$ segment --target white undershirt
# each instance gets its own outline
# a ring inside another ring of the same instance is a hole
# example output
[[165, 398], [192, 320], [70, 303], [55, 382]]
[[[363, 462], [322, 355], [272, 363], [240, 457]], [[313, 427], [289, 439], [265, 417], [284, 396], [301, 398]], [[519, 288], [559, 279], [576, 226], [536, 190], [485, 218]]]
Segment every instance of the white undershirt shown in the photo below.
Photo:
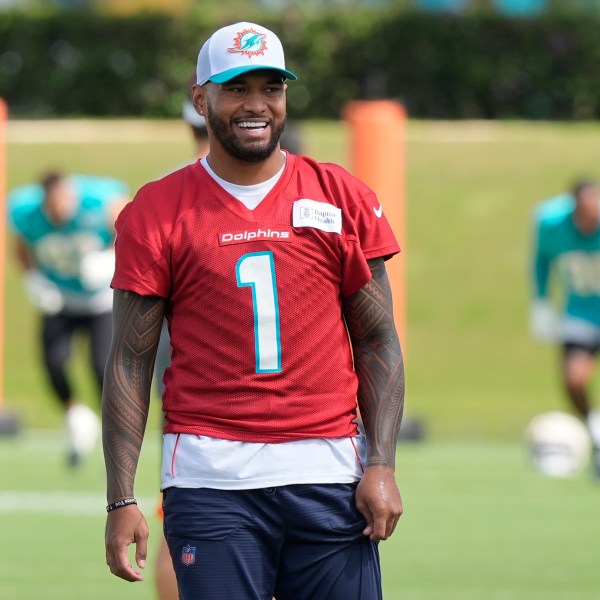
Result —
[[212, 178], [231, 195], [238, 199], [241, 202], [250, 210], [254, 210], [273, 188], [281, 177], [285, 168], [285, 163], [286, 155], [282, 152], [284, 158], [284, 162], [282, 167], [274, 176], [267, 180], [257, 184], [244, 186], [232, 183], [220, 178], [211, 168], [206, 158], [202, 158], [200, 162]]
[[351, 483], [361, 479], [366, 457], [366, 439], [362, 434], [349, 438], [323, 439], [311, 439], [271, 444], [234, 441], [189, 434], [171, 434], [164, 435], [161, 477], [162, 481], [161, 490], [171, 487], [223, 489], [227, 490], [268, 488], [294, 484]]
[[[351, 438], [312, 439], [270, 444], [233, 441], [189, 434], [170, 434], [163, 435], [163, 457], [161, 475], [163, 490], [170, 487], [226, 489], [224, 490], [269, 488], [285, 485], [308, 483], [351, 483], [361, 479], [366, 458], [366, 438], [361, 434]], [[276, 175], [261, 184], [245, 186], [230, 183], [219, 177], [209, 166], [204, 157], [200, 162], [214, 180], [249, 209], [253, 211], [273, 188], [284, 171], [285, 163]]]

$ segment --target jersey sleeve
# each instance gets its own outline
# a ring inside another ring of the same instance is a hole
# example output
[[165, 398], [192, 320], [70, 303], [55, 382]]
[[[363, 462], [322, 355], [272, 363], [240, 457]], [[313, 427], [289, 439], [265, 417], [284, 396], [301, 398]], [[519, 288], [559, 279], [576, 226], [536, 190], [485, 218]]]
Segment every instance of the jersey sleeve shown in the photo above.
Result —
[[369, 189], [356, 205], [354, 219], [357, 234], [363, 252], [366, 259], [382, 257], [386, 260], [400, 252], [400, 248], [384, 213], [383, 209], [374, 192]]
[[155, 198], [151, 192], [149, 186], [145, 186], [139, 191], [134, 200], [125, 206], [116, 221], [115, 260], [115, 273], [110, 287], [136, 292], [141, 295], [152, 295], [167, 297], [171, 287], [170, 269], [168, 259], [168, 234], [165, 230], [164, 222], [160, 217], [160, 212], [154, 209]]
[[30, 223], [31, 215], [38, 209], [42, 202], [43, 198], [43, 191], [41, 186], [36, 184], [32, 184], [17, 188], [9, 194], [7, 201], [7, 217], [9, 226], [12, 231], [20, 236], [24, 236]]
[[550, 270], [550, 259], [546, 245], [546, 233], [545, 235], [543, 224], [538, 220], [534, 220], [533, 233], [533, 254], [531, 268], [532, 286], [534, 297], [538, 299], [546, 299], [548, 295], [548, 286]]
[[399, 252], [400, 248], [391, 227], [384, 214], [383, 209], [374, 192], [367, 186], [357, 179], [350, 176], [350, 184], [352, 189], [347, 206], [347, 213], [346, 218], [348, 222], [345, 228], [344, 243], [344, 254], [342, 294], [346, 296], [353, 294], [371, 280], [371, 273], [367, 261], [376, 258], [383, 258], [387, 260]]
[[549, 285], [551, 266], [553, 258], [552, 251], [552, 241], [554, 229], [565, 217], [571, 213], [574, 207], [574, 198], [569, 194], [563, 194], [540, 203], [536, 208], [533, 215], [532, 254], [530, 269], [534, 298], [541, 299], [547, 299], [549, 292]]

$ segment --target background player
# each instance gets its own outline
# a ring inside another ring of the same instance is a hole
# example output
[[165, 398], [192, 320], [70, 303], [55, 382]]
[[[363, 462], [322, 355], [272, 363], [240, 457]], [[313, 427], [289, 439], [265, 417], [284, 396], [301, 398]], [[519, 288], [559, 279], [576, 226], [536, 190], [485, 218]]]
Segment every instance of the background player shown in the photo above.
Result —
[[[198, 114], [191, 102], [188, 100], [183, 104], [182, 114], [182, 118], [189, 127], [194, 141], [194, 153], [192, 162], [199, 160], [207, 155], [209, 150], [209, 146], [208, 133], [204, 117]], [[167, 323], [165, 320], [162, 331], [156, 359], [154, 376], [157, 394], [161, 399], [164, 391], [164, 377], [165, 371], [171, 362], [171, 353], [169, 336]]]
[[[586, 179], [576, 182], [571, 193], [555, 197], [539, 205], [535, 212], [535, 241], [533, 251], [533, 300], [530, 325], [533, 334], [538, 340], [556, 342], [562, 345], [561, 377], [571, 406], [587, 423], [594, 448], [595, 473], [600, 477], [600, 411], [593, 408], [590, 391], [596, 356], [600, 347], [600, 192], [597, 182]], [[555, 280], [562, 292], [562, 315], [558, 317], [551, 293], [551, 280]]]
[[[162, 531], [156, 558], [155, 571], [155, 581], [158, 600], [178, 600], [179, 596], [171, 557]], [[204, 117], [198, 114], [192, 103], [188, 100], [183, 104], [182, 117], [185, 123], [189, 126], [194, 143], [194, 152], [193, 161], [199, 160], [208, 154], [209, 146], [208, 133]], [[164, 320], [156, 357], [154, 379], [157, 394], [161, 400], [164, 390], [164, 374], [171, 362], [171, 352], [167, 321]], [[159, 507], [159, 516], [162, 521], [162, 503]]]
[[52, 389], [65, 411], [69, 444], [68, 459], [70, 465], [75, 466], [93, 447], [99, 433], [99, 423], [93, 411], [84, 404], [77, 401], [67, 370], [73, 335], [77, 330], [89, 335], [91, 365], [100, 396], [106, 357], [110, 346], [112, 322], [112, 291], [109, 285], [114, 269], [114, 221], [127, 200], [128, 188], [124, 183], [113, 179], [80, 175], [66, 176], [58, 172], [49, 172], [43, 176], [40, 182], [15, 189], [8, 197], [8, 218], [15, 236], [15, 249], [18, 262], [24, 273], [24, 283], [29, 299], [41, 312], [41, 340], [43, 363]]

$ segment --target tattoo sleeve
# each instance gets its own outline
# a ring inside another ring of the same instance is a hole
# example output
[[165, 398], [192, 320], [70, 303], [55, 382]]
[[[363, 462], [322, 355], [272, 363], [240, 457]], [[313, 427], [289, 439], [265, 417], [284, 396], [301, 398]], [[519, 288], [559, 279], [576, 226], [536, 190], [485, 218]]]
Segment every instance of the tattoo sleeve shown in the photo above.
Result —
[[107, 481], [107, 499], [109, 503], [119, 499], [133, 495], [134, 481], [148, 415], [153, 368], [165, 310], [165, 299], [153, 296], [143, 296], [125, 290], [115, 290], [113, 305], [113, 337], [105, 371], [102, 402], [103, 447]]
[[372, 280], [355, 294], [344, 300], [344, 315], [353, 349], [355, 370], [359, 379], [358, 404], [368, 442], [367, 466], [383, 465], [393, 467], [395, 463], [396, 444], [403, 413], [405, 385], [404, 367], [400, 344], [393, 318], [392, 294], [383, 259], [373, 259], [368, 262], [372, 272]]

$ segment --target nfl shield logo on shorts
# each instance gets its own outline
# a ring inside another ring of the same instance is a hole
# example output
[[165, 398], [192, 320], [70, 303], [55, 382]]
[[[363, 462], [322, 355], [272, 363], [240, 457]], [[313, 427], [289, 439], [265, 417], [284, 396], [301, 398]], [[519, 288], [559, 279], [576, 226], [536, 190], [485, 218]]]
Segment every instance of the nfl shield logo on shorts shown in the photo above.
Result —
[[196, 547], [192, 547], [188, 544], [182, 548], [182, 555], [181, 560], [184, 565], [189, 566], [195, 563], [196, 551]]

